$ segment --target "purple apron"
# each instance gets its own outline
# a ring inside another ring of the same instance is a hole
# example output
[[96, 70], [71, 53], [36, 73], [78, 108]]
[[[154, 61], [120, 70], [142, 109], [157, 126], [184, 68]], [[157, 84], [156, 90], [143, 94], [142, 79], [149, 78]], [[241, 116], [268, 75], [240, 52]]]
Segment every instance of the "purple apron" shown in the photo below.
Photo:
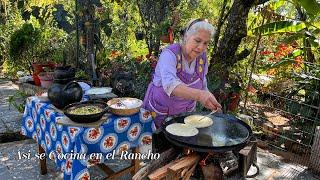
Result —
[[[173, 96], [169, 97], [164, 90], [163, 86], [157, 87], [151, 82], [148, 87], [144, 100], [143, 107], [148, 110], [151, 111], [157, 127], [160, 127], [162, 122], [166, 117], [183, 113], [187, 112], [191, 112], [195, 110], [196, 101], [192, 100], [187, 100], [183, 98]], [[206, 53], [201, 54], [196, 60], [195, 70], [193, 74], [189, 74], [182, 70], [181, 48], [179, 44], [173, 44], [167, 47], [167, 48], [173, 52], [176, 56], [177, 62], [177, 75], [181, 81], [189, 87], [197, 89], [204, 89], [203, 82], [205, 77], [204, 70], [207, 65]]]

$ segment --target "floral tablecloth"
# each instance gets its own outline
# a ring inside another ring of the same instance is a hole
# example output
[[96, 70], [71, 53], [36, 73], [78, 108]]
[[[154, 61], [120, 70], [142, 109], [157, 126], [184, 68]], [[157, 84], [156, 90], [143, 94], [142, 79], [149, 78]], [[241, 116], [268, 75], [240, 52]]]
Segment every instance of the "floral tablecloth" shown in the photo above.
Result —
[[[26, 102], [25, 109], [22, 121], [21, 134], [36, 140], [39, 145], [45, 150], [47, 157], [55, 161], [56, 165], [64, 172], [64, 179], [89, 179], [90, 175], [88, 169], [87, 169], [90, 165], [107, 161], [112, 156], [106, 156], [112, 153], [120, 153], [134, 147], [151, 144], [152, 133], [155, 129], [155, 127], [149, 112], [143, 109], [138, 113], [128, 117], [122, 117], [114, 115], [109, 116], [105, 122], [99, 128], [79, 127], [55, 124], [58, 118], [63, 118], [64, 114], [57, 111], [53, 105], [47, 102], [42, 102], [38, 97], [28, 97]], [[89, 155], [93, 153], [98, 153], [103, 156], [96, 156], [97, 158]]]

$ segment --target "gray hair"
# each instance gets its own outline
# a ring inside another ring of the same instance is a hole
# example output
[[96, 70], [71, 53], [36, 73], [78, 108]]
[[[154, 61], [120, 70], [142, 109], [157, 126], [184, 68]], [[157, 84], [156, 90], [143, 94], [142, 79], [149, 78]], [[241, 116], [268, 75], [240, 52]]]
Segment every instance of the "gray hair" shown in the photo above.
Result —
[[196, 20], [192, 19], [194, 20], [189, 21], [186, 27], [186, 30], [184, 34], [183, 40], [184, 42], [187, 38], [196, 33], [200, 31], [198, 30], [203, 30], [208, 31], [212, 39], [213, 35], [214, 37], [215, 32], [215, 28], [210, 23], [205, 20], [200, 21], [193, 24], [192, 23]]

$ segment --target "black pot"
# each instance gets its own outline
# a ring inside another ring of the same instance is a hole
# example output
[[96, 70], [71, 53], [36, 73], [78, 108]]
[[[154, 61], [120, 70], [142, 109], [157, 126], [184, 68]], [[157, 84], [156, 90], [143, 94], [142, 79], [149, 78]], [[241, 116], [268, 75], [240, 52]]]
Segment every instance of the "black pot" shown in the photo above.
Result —
[[60, 109], [62, 109], [69, 104], [73, 103], [78, 102], [82, 99], [82, 94], [83, 94], [81, 86], [75, 81], [72, 81], [65, 85], [56, 83], [53, 83], [49, 89], [48, 90], [48, 97], [52, 104], [56, 107]]
[[[64, 114], [68, 117], [73, 121], [79, 123], [90, 123], [95, 122], [101, 119], [103, 115], [107, 112], [108, 108], [108, 106], [105, 102], [99, 101], [86, 101], [84, 102], [74, 103], [69, 105], [64, 108]], [[82, 107], [89, 106], [96, 106], [102, 108], [100, 109], [104, 109], [100, 112], [95, 114], [86, 115], [82, 115], [70, 114], [70, 111], [74, 109]]]
[[75, 76], [75, 68], [74, 68], [69, 65], [67, 66], [56, 67], [54, 71], [54, 78], [57, 79], [67, 79], [74, 78]]

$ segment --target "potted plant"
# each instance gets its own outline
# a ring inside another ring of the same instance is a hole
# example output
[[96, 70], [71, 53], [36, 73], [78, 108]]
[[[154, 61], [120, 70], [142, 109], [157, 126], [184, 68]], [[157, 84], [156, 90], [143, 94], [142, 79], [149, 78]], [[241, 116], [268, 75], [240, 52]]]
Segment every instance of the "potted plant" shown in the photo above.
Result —
[[160, 40], [164, 43], [171, 43], [173, 40], [173, 35], [172, 33], [173, 31], [171, 27], [171, 22], [168, 20], [164, 21], [159, 25], [159, 26], [157, 30], [160, 37]]

